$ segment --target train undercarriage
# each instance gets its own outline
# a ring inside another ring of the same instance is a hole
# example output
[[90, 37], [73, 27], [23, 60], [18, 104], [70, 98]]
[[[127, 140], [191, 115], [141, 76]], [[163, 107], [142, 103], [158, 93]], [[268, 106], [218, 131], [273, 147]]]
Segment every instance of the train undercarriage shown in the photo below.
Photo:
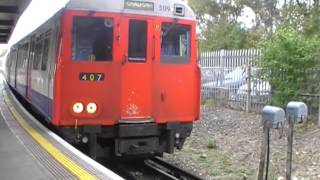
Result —
[[159, 125], [155, 123], [127, 124], [120, 124], [110, 127], [96, 126], [70, 127], [60, 128], [59, 133], [70, 143], [76, 145], [85, 146], [89, 155], [93, 158], [137, 158], [158, 156], [162, 156], [164, 152], [169, 153], [173, 153], [175, 148], [182, 149], [185, 139], [190, 136], [192, 129], [192, 123], [180, 123], [172, 122], [163, 125]]

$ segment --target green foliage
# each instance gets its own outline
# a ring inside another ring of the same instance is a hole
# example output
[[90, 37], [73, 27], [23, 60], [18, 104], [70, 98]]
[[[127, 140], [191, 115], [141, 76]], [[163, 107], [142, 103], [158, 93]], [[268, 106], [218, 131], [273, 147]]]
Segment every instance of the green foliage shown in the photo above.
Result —
[[[265, 37], [270, 37], [276, 30], [290, 27], [311, 38], [320, 38], [320, 11], [319, 0], [293, 0], [287, 1], [245, 0], [188, 0], [189, 5], [191, 6], [197, 15], [199, 28], [201, 30], [200, 39], [202, 39], [202, 48], [205, 50], [211, 50], [243, 48], [256, 48], [260, 41]], [[245, 27], [238, 21], [248, 7], [254, 12], [255, 18], [254, 23], [252, 27]]]
[[199, 28], [201, 30], [200, 39], [202, 39], [200, 44], [202, 50], [211, 51], [209, 50], [232, 49], [237, 49], [252, 48], [256, 46], [263, 36], [264, 31], [260, 31], [266, 28], [255, 27], [251, 29], [248, 29], [241, 24], [238, 20], [245, 6], [254, 6], [250, 0], [222, 0], [224, 1], [216, 0], [188, 0], [189, 5], [193, 8], [197, 16]]
[[243, 29], [241, 28], [239, 24], [234, 24], [223, 21], [222, 21], [217, 24], [215, 24], [211, 25], [209, 29], [203, 33], [204, 39], [200, 44], [202, 50], [210, 51], [210, 50], [231, 49], [242, 49], [247, 48], [247, 32]]
[[320, 9], [318, 5], [310, 6], [308, 6], [304, 4], [296, 5], [298, 4], [290, 4], [282, 8], [282, 15], [279, 22], [279, 27], [290, 27], [298, 30], [308, 37], [319, 37], [320, 31]]
[[[244, 4], [240, 3], [240, 0], [222, 0], [224, 1], [218, 0], [200, 0], [202, 1], [196, 0], [188, 0], [189, 5], [193, 8], [198, 18], [201, 22], [202, 23], [213, 22], [214, 24], [222, 19], [228, 19], [228, 22], [236, 22], [237, 18], [241, 15], [241, 12]], [[210, 16], [211, 18], [209, 19], [206, 17]]]
[[315, 39], [310, 39], [305, 37], [295, 30], [285, 28], [279, 30], [269, 39], [264, 42], [262, 46], [264, 50], [263, 54], [262, 63], [263, 70], [262, 73], [263, 77], [271, 84], [272, 90], [272, 104], [283, 107], [285, 107], [288, 101], [297, 100], [303, 100], [302, 94], [319, 92], [319, 83], [309, 83], [312, 82], [319, 82], [319, 74], [316, 69], [320, 67], [319, 51], [320, 43]]

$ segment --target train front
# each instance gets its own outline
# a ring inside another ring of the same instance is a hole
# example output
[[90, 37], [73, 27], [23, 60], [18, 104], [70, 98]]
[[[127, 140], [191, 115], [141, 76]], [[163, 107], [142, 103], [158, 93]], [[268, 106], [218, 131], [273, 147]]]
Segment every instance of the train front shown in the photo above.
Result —
[[93, 158], [110, 156], [125, 157], [135, 157], [161, 155], [165, 152], [173, 153], [174, 148], [181, 149], [185, 140], [191, 134], [193, 122], [199, 118], [200, 94], [200, 71], [197, 64], [196, 25], [194, 15], [188, 6], [179, 0], [151, 1], [136, 1], [126, 0], [118, 1], [94, 0], [90, 4], [82, 0], [74, 0], [69, 3], [63, 13], [61, 27], [62, 32], [60, 42], [59, 56], [56, 69], [53, 124], [59, 127], [61, 133], [69, 142], [87, 146], [90, 154]]

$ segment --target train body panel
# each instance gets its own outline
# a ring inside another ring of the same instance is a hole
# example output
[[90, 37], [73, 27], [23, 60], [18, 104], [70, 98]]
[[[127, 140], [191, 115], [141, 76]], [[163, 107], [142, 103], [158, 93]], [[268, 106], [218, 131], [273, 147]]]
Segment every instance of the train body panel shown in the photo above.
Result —
[[[54, 122], [57, 125], [62, 125], [67, 126], [74, 125], [76, 120], [78, 125], [113, 125], [120, 122], [149, 121], [156, 121], [160, 123], [177, 120], [187, 122], [191, 122], [197, 119], [197, 87], [199, 77], [196, 70], [196, 55], [195, 32], [190, 31], [195, 27], [194, 22], [186, 20], [181, 20], [174, 22], [183, 26], [189, 27], [190, 39], [190, 48], [189, 57], [184, 58], [168, 57], [161, 58], [161, 48], [159, 45], [161, 38], [155, 39], [161, 35], [161, 24], [170, 22], [173, 23], [172, 19], [164, 18], [158, 18], [156, 22], [154, 17], [148, 17], [133, 15], [127, 15], [120, 18], [118, 14], [106, 13], [100, 13], [92, 14], [87, 21], [103, 18], [110, 18], [113, 24], [118, 24], [113, 28], [112, 59], [104, 61], [74, 60], [76, 52], [74, 52], [72, 29], [75, 18], [85, 18], [88, 12], [84, 11], [67, 11], [64, 15], [64, 32], [63, 36], [64, 46], [60, 64], [58, 65], [60, 80], [56, 82], [64, 88], [57, 89], [63, 98], [58, 98], [62, 102], [58, 102], [55, 108], [61, 113]], [[130, 44], [129, 30], [130, 21], [133, 26], [137, 23], [145, 24], [145, 44], [146, 51], [142, 52], [144, 57], [130, 57], [130, 50], [123, 44]], [[86, 113], [78, 114], [72, 113], [72, 105], [78, 102], [80, 102], [86, 105], [91, 102], [96, 103], [101, 111], [94, 115]], [[96, 79], [90, 80], [89, 76], [95, 74], [99, 74], [105, 77], [101, 81]], [[87, 77], [81, 77], [81, 74], [87, 74]], [[84, 51], [92, 51], [86, 49], [82, 47]], [[86, 41], [94, 41], [89, 39]], [[95, 121], [91, 121], [94, 117]]]
[[72, 0], [67, 4], [66, 8], [72, 10], [86, 10], [90, 9], [91, 11], [100, 12], [108, 12], [113, 13], [142, 15], [152, 17], [164, 17], [171, 18], [186, 19], [194, 21], [196, 17], [191, 8], [184, 2], [180, 0], [144, 0], [140, 1], [124, 0], [119, 0], [115, 1], [109, 0], [93, 0], [89, 3], [85, 0]]
[[53, 107], [54, 77], [55, 65], [57, 61], [57, 57], [58, 45], [60, 29], [60, 11], [56, 16], [49, 21], [45, 26], [37, 31], [41, 33], [33, 35], [31, 42], [31, 48], [29, 60], [30, 62], [28, 68], [30, 72], [29, 77], [27, 79], [29, 86], [27, 99], [35, 105], [47, 118], [47, 120], [51, 121], [53, 117]]
[[9, 61], [7, 64], [7, 83], [13, 88], [23, 97], [41, 112], [46, 118], [46, 120], [51, 121], [53, 114], [52, 115], [53, 110], [54, 74], [57, 55], [58, 38], [60, 30], [60, 17], [63, 11], [60, 11], [29, 35], [23, 39], [11, 48], [11, 52], [9, 55]]
[[[36, 30], [13, 47], [9, 56], [10, 61], [7, 65], [7, 80], [9, 85], [46, 117], [46, 120], [56, 127], [67, 140], [72, 143], [80, 143], [81, 139], [87, 137], [96, 143], [89, 143], [91, 153], [93, 157], [106, 154], [105, 147], [112, 145], [116, 155], [160, 154], [164, 152], [172, 153], [174, 147], [181, 148], [186, 138], [190, 135], [192, 128], [192, 123], [199, 118], [200, 107], [200, 72], [197, 62], [196, 25], [192, 11], [182, 2], [175, 0], [167, 0], [159, 2], [145, 1], [140, 2], [128, 0], [120, 1], [112, 7], [105, 5], [114, 1], [106, 1], [96, 0], [92, 2], [92, 6], [101, 8], [103, 3], [107, 10], [103, 8], [96, 11], [84, 6], [82, 0], [72, 0], [69, 4]], [[154, 12], [149, 10], [151, 2]], [[105, 149], [99, 151], [96, 146]], [[118, 12], [119, 7], [124, 11]]]

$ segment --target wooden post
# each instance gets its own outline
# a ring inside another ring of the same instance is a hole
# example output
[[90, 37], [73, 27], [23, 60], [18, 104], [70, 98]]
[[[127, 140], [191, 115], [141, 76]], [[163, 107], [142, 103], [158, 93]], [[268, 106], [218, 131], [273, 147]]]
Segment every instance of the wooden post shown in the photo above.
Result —
[[294, 124], [293, 120], [289, 118], [289, 122], [288, 137], [287, 136], [288, 144], [287, 154], [286, 171], [286, 180], [291, 180], [292, 161], [292, 157], [293, 137], [293, 132]]
[[266, 159], [266, 152], [268, 136], [268, 129], [264, 124], [263, 131], [263, 137], [261, 147], [261, 151], [259, 167], [258, 178], [258, 180], [263, 180], [264, 171], [265, 167]]

